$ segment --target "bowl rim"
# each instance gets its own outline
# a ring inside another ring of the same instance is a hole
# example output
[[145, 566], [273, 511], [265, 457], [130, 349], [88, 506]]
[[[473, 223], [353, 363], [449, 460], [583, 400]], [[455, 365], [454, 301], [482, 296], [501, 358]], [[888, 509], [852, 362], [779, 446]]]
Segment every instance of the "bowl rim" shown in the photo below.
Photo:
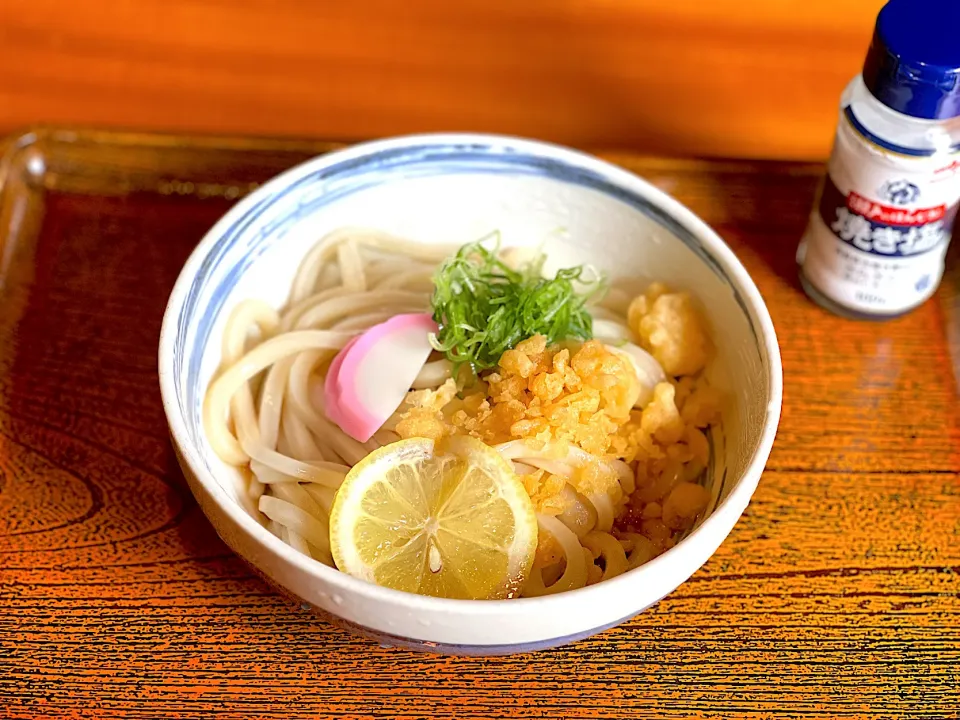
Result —
[[[419, 613], [458, 613], [476, 617], [519, 610], [561, 612], [602, 595], [625, 590], [671, 561], [681, 550], [717, 530], [723, 533], [718, 545], [722, 543], [748, 504], [758, 484], [775, 439], [782, 408], [782, 362], [774, 325], [761, 293], [740, 261], [717, 233], [687, 207], [640, 176], [590, 154], [553, 143], [509, 135], [485, 133], [417, 133], [366, 141], [311, 158], [277, 175], [232, 206], [205, 234], [185, 261], [169, 297], [164, 313], [158, 350], [158, 370], [162, 401], [172, 440], [196, 478], [227, 518], [255, 541], [308, 575], [328, 583], [334, 590]], [[174, 349], [179, 315], [190, 287], [211, 248], [228, 227], [269, 196], [277, 194], [308, 175], [331, 165], [375, 155], [384, 151], [423, 146], [479, 145], [502, 146], [505, 151], [554, 160], [598, 173], [623, 190], [660, 208], [700, 241], [725, 272], [746, 301], [760, 332], [758, 343], [767, 355], [769, 395], [763, 431], [748, 463], [731, 492], [700, 525], [674, 547], [641, 566], [598, 584], [547, 596], [498, 600], [467, 600], [430, 597], [379, 586], [327, 566], [295, 550], [253, 519], [227, 492], [202, 460], [202, 451], [189, 440], [184, 419], [179, 412], [173, 376]], [[681, 583], [697, 572], [697, 566]]]

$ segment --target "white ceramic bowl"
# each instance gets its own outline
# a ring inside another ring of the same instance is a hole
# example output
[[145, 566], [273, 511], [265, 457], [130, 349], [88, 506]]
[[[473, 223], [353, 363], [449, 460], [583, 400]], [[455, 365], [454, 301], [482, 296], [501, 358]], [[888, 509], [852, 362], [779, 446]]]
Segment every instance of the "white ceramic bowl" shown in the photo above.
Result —
[[[587, 155], [548, 144], [497, 136], [462, 134], [411, 136], [363, 144], [312, 160], [279, 176], [236, 205], [202, 240], [182, 271], [168, 303], [159, 350], [159, 373], [164, 406], [183, 471], [199, 504], [225, 542], [270, 581], [339, 624], [374, 637], [382, 643], [460, 654], [494, 654], [527, 651], [571, 642], [619, 624], [650, 606], [686, 580], [712, 555], [737, 522], [755, 490], [773, 442], [781, 409], [781, 362], [773, 325], [759, 292], [732, 252], [711, 229], [676, 201], [630, 173]], [[588, 262], [639, 288], [656, 279], [693, 292], [702, 304], [718, 347], [713, 380], [727, 391], [731, 400], [714, 439], [714, 458], [707, 478], [714, 500], [700, 523], [672, 549], [641, 567], [603, 583], [555, 596], [499, 601], [464, 601], [429, 598], [378, 587], [321, 565], [283, 543], [243, 510], [235, 498], [239, 475], [219, 461], [204, 438], [200, 417], [204, 390], [220, 359], [220, 335], [230, 308], [243, 298], [259, 297], [279, 307], [284, 303], [297, 264], [310, 245], [327, 232], [346, 225], [374, 227], [426, 243], [468, 242], [499, 228], [507, 245], [545, 244], [554, 267]]]

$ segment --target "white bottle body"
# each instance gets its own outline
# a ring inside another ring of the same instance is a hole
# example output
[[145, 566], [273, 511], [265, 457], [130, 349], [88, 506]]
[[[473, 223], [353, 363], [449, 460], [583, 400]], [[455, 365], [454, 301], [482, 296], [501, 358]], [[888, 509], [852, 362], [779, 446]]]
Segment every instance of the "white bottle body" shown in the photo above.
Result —
[[891, 110], [873, 97], [858, 75], [843, 92], [839, 123], [826, 175], [797, 254], [803, 282], [813, 297], [835, 311], [860, 317], [890, 317], [902, 314], [922, 304], [935, 292], [944, 271], [944, 260], [960, 198], [960, 119], [937, 121], [917, 119]]

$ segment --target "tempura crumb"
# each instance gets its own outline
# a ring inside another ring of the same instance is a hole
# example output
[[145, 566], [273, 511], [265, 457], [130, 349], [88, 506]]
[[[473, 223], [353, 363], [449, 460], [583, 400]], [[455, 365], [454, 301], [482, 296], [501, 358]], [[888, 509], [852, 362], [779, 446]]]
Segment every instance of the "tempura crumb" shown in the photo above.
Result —
[[707, 360], [709, 343], [702, 321], [691, 297], [686, 293], [668, 293], [662, 285], [655, 285], [645, 294], [640, 296], [633, 301], [628, 312], [628, 322], [640, 341], [641, 346], [653, 355], [667, 374], [673, 376], [692, 375], [703, 369]]
[[683, 482], [674, 487], [663, 503], [662, 510], [662, 519], [665, 525], [673, 530], [682, 529], [705, 508], [709, 500], [709, 493], [700, 485], [690, 482]]
[[544, 514], [555, 516], [560, 514], [567, 509], [567, 504], [562, 497], [562, 493], [566, 480], [562, 477], [539, 470], [534, 473], [519, 476], [537, 511]]
[[569, 442], [594, 455], [602, 457], [611, 456], [610, 447], [618, 429], [630, 419], [629, 398], [635, 394], [636, 374], [629, 362], [597, 341], [588, 341], [576, 348], [547, 348], [544, 336], [534, 336], [505, 352], [496, 371], [486, 376], [486, 386], [465, 388], [462, 398], [440, 403], [448, 395], [446, 386], [432, 395], [425, 391], [411, 392], [405, 410], [396, 430], [403, 437], [423, 436], [434, 437], [456, 433], [470, 434], [491, 445], [518, 439], [532, 439], [542, 443]]

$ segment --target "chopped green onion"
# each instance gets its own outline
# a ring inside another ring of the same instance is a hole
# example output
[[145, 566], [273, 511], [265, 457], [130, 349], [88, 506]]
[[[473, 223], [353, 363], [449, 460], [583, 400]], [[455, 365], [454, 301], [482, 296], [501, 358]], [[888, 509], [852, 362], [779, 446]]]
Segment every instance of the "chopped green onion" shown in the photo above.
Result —
[[499, 237], [494, 247], [488, 250], [480, 241], [466, 245], [440, 267], [434, 277], [435, 289], [432, 298], [433, 317], [440, 329], [433, 346], [453, 363], [453, 376], [459, 379], [462, 367], [468, 367], [472, 375], [497, 366], [503, 352], [534, 335], [544, 335], [550, 345], [565, 339], [592, 339], [592, 317], [585, 305], [606, 289], [606, 278], [581, 266], [559, 270], [553, 279], [542, 277], [545, 257], [542, 253], [521, 268], [513, 269], [498, 258]]

